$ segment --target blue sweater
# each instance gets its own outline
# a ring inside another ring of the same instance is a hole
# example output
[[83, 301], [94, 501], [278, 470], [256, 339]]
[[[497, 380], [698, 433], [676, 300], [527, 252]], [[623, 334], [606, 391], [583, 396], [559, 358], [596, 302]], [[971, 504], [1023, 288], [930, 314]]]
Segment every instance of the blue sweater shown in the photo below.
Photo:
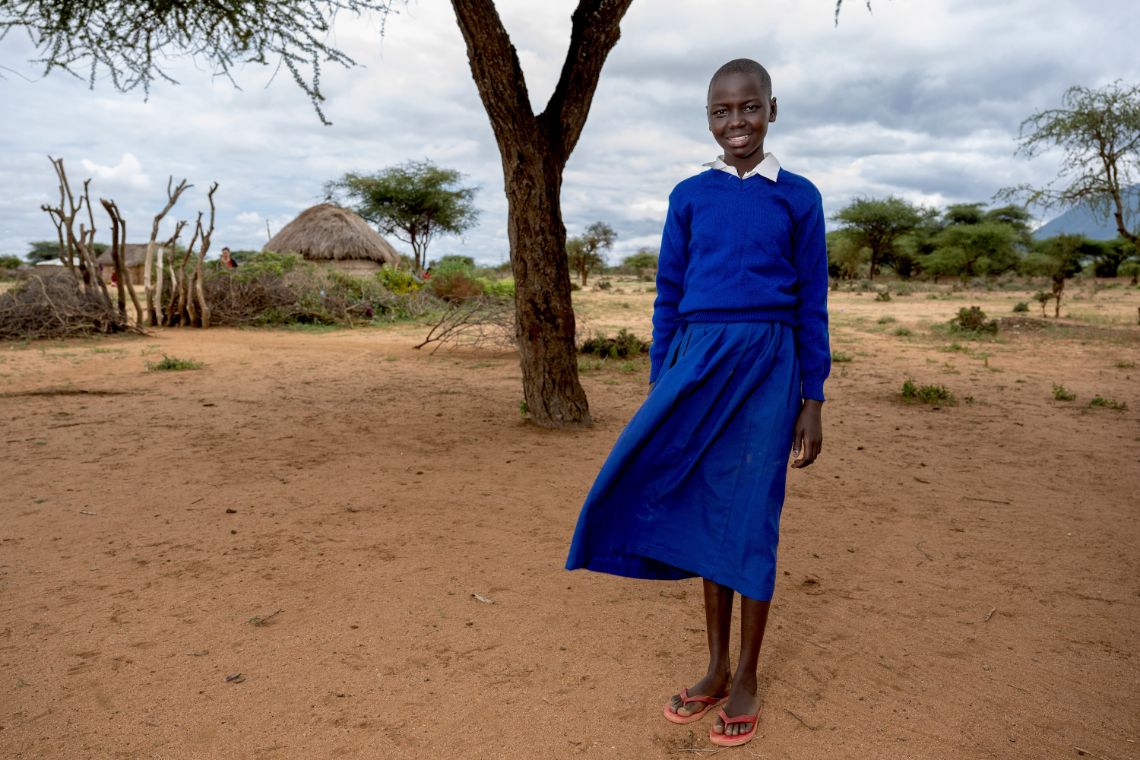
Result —
[[780, 168], [776, 183], [756, 174], [744, 180], [720, 170], [711, 169], [679, 183], [670, 195], [658, 265], [657, 292], [654, 308], [650, 383], [656, 381], [674, 334], [684, 322], [776, 321], [796, 327], [796, 346], [800, 365], [802, 398], [824, 400], [823, 386], [831, 368], [826, 305], [828, 285], [824, 216], [819, 191], [805, 178]]

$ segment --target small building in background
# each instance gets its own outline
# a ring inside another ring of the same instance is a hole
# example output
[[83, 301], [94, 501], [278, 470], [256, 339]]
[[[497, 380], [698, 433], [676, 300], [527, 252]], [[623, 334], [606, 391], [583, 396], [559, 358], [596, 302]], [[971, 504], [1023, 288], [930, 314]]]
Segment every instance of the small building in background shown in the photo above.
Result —
[[399, 265], [399, 253], [363, 219], [352, 211], [330, 204], [319, 204], [304, 211], [295, 219], [286, 225], [264, 245], [263, 250], [278, 253], [295, 253], [310, 261], [332, 267], [344, 273], [355, 275], [368, 275], [378, 271], [384, 264]]
[[[124, 259], [124, 267], [132, 285], [143, 285], [145, 261], [148, 243], [136, 244], [125, 243], [123, 247]], [[96, 263], [101, 265], [101, 274], [104, 281], [110, 284], [115, 271], [113, 260], [109, 249], [96, 256]], [[163, 250], [163, 246], [156, 244], [155, 263], [157, 267], [159, 252]]]

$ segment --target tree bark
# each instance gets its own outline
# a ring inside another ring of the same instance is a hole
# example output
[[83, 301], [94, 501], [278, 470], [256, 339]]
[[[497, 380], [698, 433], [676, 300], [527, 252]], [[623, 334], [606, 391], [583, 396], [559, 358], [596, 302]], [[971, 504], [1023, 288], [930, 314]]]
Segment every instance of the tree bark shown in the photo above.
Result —
[[574, 314], [571, 301], [569, 269], [565, 251], [566, 234], [560, 211], [560, 191], [563, 170], [585, 124], [604, 61], [620, 36], [619, 23], [633, 0], [581, 0], [573, 13], [570, 43], [559, 81], [544, 112], [534, 115], [518, 57], [492, 0], [451, 0], [466, 45], [473, 78], [487, 112], [501, 155], [508, 206], [508, 231], [516, 289], [515, 302], [518, 345], [523, 376], [524, 401], [534, 423], [546, 427], [577, 427], [591, 425], [586, 396], [578, 380]]

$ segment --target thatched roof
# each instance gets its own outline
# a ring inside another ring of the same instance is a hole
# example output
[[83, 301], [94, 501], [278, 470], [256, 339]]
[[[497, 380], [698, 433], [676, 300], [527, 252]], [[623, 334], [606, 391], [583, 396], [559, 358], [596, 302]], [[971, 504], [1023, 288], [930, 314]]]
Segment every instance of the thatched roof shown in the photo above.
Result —
[[[124, 254], [124, 266], [129, 267], [144, 266], [148, 243], [136, 244], [131, 244], [127, 243], [123, 244]], [[113, 261], [109, 248], [99, 255], [96, 259], [97, 263], [107, 266], [113, 266]], [[156, 244], [156, 249], [163, 247], [159, 244]]]
[[399, 261], [399, 254], [388, 242], [359, 216], [351, 211], [329, 204], [320, 204], [304, 211], [295, 219], [284, 227], [264, 245], [263, 250], [281, 253], [297, 253], [310, 260], [332, 260], [363, 259], [396, 265]]

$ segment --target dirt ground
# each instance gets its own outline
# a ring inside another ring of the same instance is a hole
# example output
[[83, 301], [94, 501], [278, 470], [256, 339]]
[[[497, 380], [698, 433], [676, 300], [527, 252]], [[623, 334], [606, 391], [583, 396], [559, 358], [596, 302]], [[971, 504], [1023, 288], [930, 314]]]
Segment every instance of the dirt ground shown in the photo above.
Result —
[[[0, 758], [673, 758], [712, 755], [707, 722], [674, 727], [659, 714], [668, 694], [697, 679], [705, 667], [700, 584], [635, 581], [561, 569], [580, 504], [613, 441], [646, 392], [646, 362], [582, 363], [596, 426], [576, 433], [539, 430], [520, 418], [520, 374], [513, 354], [487, 350], [415, 351], [425, 327], [407, 325], [347, 331], [162, 330], [145, 337], [0, 347]], [[870, 293], [833, 293], [833, 350], [841, 355], [828, 386], [824, 456], [811, 468], [790, 473], [781, 544], [781, 574], [761, 664], [763, 711], [757, 740], [725, 756], [776, 759], [1140, 758], [1140, 326], [1140, 289], [1078, 291], [1057, 323], [1026, 319], [989, 341], [967, 340], [943, 327], [961, 306], [976, 304], [1003, 318], [1028, 293], [911, 293], [880, 302]], [[646, 335], [652, 296], [640, 283], [621, 283], [616, 291], [576, 293], [589, 330], [629, 327]], [[906, 379], [948, 387], [958, 404], [905, 404], [899, 390]], [[197, 371], [147, 372], [163, 354], [205, 363]], [[1055, 383], [1077, 395], [1071, 402], [1054, 399]], [[1089, 407], [1095, 396], [1128, 408]]]

